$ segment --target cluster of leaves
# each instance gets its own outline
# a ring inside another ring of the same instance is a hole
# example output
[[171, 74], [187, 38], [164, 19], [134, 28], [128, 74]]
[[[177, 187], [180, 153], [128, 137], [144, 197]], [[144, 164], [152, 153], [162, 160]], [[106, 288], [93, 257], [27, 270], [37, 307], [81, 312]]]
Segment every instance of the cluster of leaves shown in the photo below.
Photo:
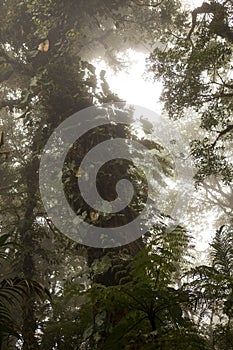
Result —
[[[46, 298], [50, 299], [50, 295], [48, 291], [44, 286], [36, 281], [32, 280], [28, 280], [24, 278], [18, 277], [6, 278], [8, 279], [1, 278], [0, 283], [0, 349], [4, 348], [8, 344], [9, 336], [13, 336], [19, 339], [21, 338], [21, 327], [17, 320], [15, 320], [15, 314], [20, 313], [23, 304], [27, 298], [32, 297], [39, 299], [42, 301], [46, 299]], [[9, 242], [9, 235], [5, 234], [0, 237], [0, 262], [1, 268], [5, 263], [10, 264], [9, 254], [10, 250], [9, 249], [13, 244], [13, 242]]]

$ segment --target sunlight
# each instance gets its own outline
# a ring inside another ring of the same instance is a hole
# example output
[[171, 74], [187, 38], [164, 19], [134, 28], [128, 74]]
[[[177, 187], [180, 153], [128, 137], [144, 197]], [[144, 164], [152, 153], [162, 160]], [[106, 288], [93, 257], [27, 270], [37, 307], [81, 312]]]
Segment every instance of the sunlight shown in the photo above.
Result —
[[188, 0], [188, 2], [191, 7], [192, 8], [196, 8], [202, 5], [204, 1], [205, 0]]
[[152, 110], [157, 112], [161, 112], [161, 104], [159, 100], [162, 88], [161, 82], [152, 82], [148, 77], [146, 81], [146, 75], [145, 77], [146, 63], [146, 57], [149, 55], [131, 50], [127, 50], [127, 57], [129, 60], [129, 65], [127, 69], [116, 73], [106, 65], [104, 61], [98, 61], [98, 66], [97, 73], [104, 69], [106, 72], [106, 79], [110, 86], [111, 90], [119, 95], [119, 97], [130, 103], [144, 107]]
[[[110, 88], [113, 92], [118, 94], [120, 98], [124, 99], [127, 103], [141, 106], [161, 114], [162, 112], [162, 103], [159, 101], [162, 90], [162, 84], [158, 81], [153, 82], [145, 72], [146, 70], [146, 59], [147, 55], [144, 53], [128, 50], [126, 54], [128, 63], [127, 69], [116, 72], [107, 66], [103, 60], [94, 61], [99, 74], [101, 70], [107, 71], [105, 76]], [[185, 224], [186, 226], [191, 228], [191, 234], [195, 237], [196, 245], [196, 251], [203, 252], [206, 250], [215, 230], [215, 224], [216, 214], [210, 211], [207, 213], [202, 213], [198, 223], [192, 220], [191, 215], [187, 217]], [[199, 198], [199, 205], [204, 199], [200, 193], [190, 195], [190, 199]], [[176, 125], [181, 133], [183, 127], [187, 126], [185, 121], [180, 122]], [[187, 203], [188, 211], [192, 212], [193, 208], [191, 203]], [[197, 212], [200, 209], [196, 208]], [[200, 5], [196, 3], [195, 6]], [[173, 185], [175, 184], [171, 181]]]

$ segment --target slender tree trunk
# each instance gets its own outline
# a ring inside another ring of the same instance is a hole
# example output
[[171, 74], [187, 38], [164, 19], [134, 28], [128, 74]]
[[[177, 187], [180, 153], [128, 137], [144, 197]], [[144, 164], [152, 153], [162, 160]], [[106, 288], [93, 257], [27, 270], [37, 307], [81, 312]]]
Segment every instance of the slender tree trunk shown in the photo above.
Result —
[[[24, 278], [31, 280], [35, 277], [35, 268], [33, 256], [33, 225], [35, 218], [35, 214], [34, 212], [37, 205], [37, 181], [38, 167], [39, 163], [37, 158], [34, 158], [28, 165], [24, 170], [24, 175], [26, 187], [27, 196], [26, 205], [26, 209], [23, 221], [20, 232], [21, 240], [22, 238], [23, 256], [23, 270]], [[23, 307], [23, 323], [22, 327], [23, 345], [23, 350], [39, 350], [39, 345], [35, 335], [36, 327], [37, 329], [34, 308], [34, 295], [27, 295], [24, 300]]]

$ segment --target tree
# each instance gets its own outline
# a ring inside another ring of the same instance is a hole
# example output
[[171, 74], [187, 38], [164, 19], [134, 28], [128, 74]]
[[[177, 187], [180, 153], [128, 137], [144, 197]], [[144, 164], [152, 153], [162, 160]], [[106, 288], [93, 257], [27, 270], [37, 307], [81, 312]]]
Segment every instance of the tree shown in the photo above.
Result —
[[[2, 20], [0, 53], [1, 59], [1, 93], [2, 101], [0, 107], [5, 116], [4, 129], [12, 153], [7, 162], [7, 171], [1, 169], [6, 184], [11, 183], [12, 187], [2, 193], [3, 203], [2, 219], [4, 230], [11, 232], [18, 245], [13, 254], [18, 263], [14, 265], [14, 272], [27, 279], [36, 279], [42, 281], [52, 289], [56, 291], [56, 283], [61, 284], [60, 280], [56, 279], [51, 283], [50, 276], [57, 275], [61, 267], [61, 257], [67, 257], [60, 245], [63, 241], [43, 210], [40, 200], [38, 188], [38, 174], [40, 154], [47, 139], [56, 126], [73, 113], [91, 105], [96, 101], [100, 103], [119, 100], [108, 88], [103, 74], [99, 77], [102, 84], [102, 90], [98, 85], [94, 66], [81, 57], [81, 50], [89, 41], [92, 46], [94, 40], [93, 29], [88, 36], [87, 19], [96, 30], [96, 23], [101, 37], [98, 41], [108, 39], [109, 34], [114, 34], [114, 23], [106, 17], [106, 5], [105, 1], [93, 1], [93, 7], [84, 3], [66, 2], [54, 4], [50, 2], [23, 1], [23, 2], [10, 1], [1, 3], [1, 16]], [[24, 299], [21, 324], [22, 340], [22, 349], [39, 349], [41, 340], [38, 334], [40, 323], [44, 322], [45, 315], [41, 316], [36, 303], [31, 295], [27, 295]], [[116, 1], [107, 7], [112, 14], [116, 12], [121, 8], [122, 2]], [[71, 246], [70, 252], [74, 252], [74, 245], [65, 240], [66, 247]], [[60, 241], [54, 245], [54, 237]], [[50, 312], [49, 306], [45, 305], [46, 311]], [[9, 198], [14, 198], [12, 205]], [[78, 265], [79, 258], [74, 258]], [[125, 172], [129, 169], [123, 165]], [[142, 247], [140, 243], [136, 251]], [[73, 8], [69, 5], [73, 5], [77, 12]]]
[[205, 331], [209, 338], [209, 342], [211, 349], [231, 349], [232, 339], [232, 226], [222, 226], [217, 232], [210, 246], [210, 265], [206, 265], [198, 266], [190, 270], [188, 274], [191, 278], [187, 284], [187, 288], [192, 290], [196, 299], [195, 309], [198, 310], [198, 322], [205, 327]]
[[192, 155], [198, 170], [196, 174], [197, 181], [202, 182], [212, 174], [220, 178], [224, 183], [229, 184], [232, 180], [232, 173], [230, 145], [232, 130], [232, 80], [230, 74], [232, 59], [232, 30], [231, 26], [232, 14], [232, 4], [229, 0], [205, 2], [186, 16], [175, 28], [172, 35], [164, 33], [160, 41], [168, 44], [162, 48], [156, 48], [151, 55], [151, 69], [154, 73], [156, 78], [162, 79], [164, 86], [162, 97], [165, 107], [171, 118], [179, 118], [193, 110], [200, 114], [201, 126], [207, 133], [202, 140], [192, 140]]
[[[6, 178], [5, 186], [8, 182], [12, 185], [6, 192], [2, 193], [4, 210], [2, 214], [3, 227], [8, 231], [11, 225], [11, 232], [18, 244], [18, 248], [13, 252], [17, 262], [14, 267], [14, 272], [28, 279], [38, 279], [48, 285], [49, 275], [57, 272], [58, 267], [45, 268], [44, 265], [58, 260], [56, 256], [49, 256], [49, 248], [53, 239], [52, 232], [47, 226], [39, 223], [44, 220], [43, 209], [39, 200], [38, 182], [39, 155], [51, 131], [65, 118], [74, 112], [92, 104], [93, 97], [97, 88], [94, 67], [77, 56], [77, 52], [72, 52], [73, 36], [66, 33], [74, 28], [74, 18], [67, 24], [66, 19], [70, 12], [70, 8], [63, 3], [63, 13], [60, 5], [54, 8], [52, 4], [29, 2], [23, 2], [19, 3], [13, 1], [1, 4], [2, 27], [1, 32], [1, 91], [2, 99], [1, 108], [6, 115], [5, 128], [12, 154], [9, 159], [8, 168], [12, 178], [8, 178], [8, 173], [1, 170]], [[23, 349], [38, 349], [39, 345], [36, 333], [38, 329], [38, 321], [36, 317], [36, 304], [31, 294], [24, 297], [21, 327], [23, 342]], [[38, 12], [38, 6], [43, 10], [44, 14], [43, 21], [40, 17], [42, 12]], [[14, 123], [8, 120], [14, 116]], [[7, 14], [12, 14], [6, 22]], [[13, 197], [13, 205], [8, 201]], [[46, 23], [48, 16], [52, 16], [50, 20]], [[42, 275], [45, 270], [48, 276]]]

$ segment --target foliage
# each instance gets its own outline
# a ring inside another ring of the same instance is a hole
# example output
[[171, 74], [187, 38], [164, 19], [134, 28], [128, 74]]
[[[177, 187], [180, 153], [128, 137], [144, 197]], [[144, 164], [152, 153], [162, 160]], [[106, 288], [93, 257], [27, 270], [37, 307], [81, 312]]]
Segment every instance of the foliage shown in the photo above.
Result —
[[[154, 48], [150, 58], [151, 71], [164, 82], [162, 101], [171, 118], [188, 117], [194, 110], [199, 116], [204, 137], [192, 141], [192, 156], [197, 167], [196, 179], [199, 183], [214, 175], [222, 183], [230, 184], [232, 180], [231, 152], [232, 114], [232, 79], [229, 73], [232, 68], [232, 1], [210, 1], [190, 12], [184, 9], [179, 1], [126, 1], [116, 0], [109, 2], [103, 0], [79, 1], [9, 0], [0, 2], [0, 87], [1, 131], [0, 152], [1, 200], [0, 253], [3, 270], [0, 282], [0, 340], [2, 346], [26, 350], [51, 349], [178, 349], [229, 349], [232, 342], [232, 227], [225, 226], [218, 230], [211, 246], [210, 264], [191, 268], [191, 237], [181, 225], [170, 231], [172, 219], [160, 213], [158, 223], [149, 229], [145, 237], [118, 249], [94, 249], [85, 247], [66, 238], [53, 226], [41, 203], [38, 187], [38, 171], [41, 152], [49, 136], [60, 123], [73, 113], [91, 105], [121, 101], [109, 88], [103, 70], [98, 76], [92, 59], [101, 56], [117, 70], [121, 67], [117, 53], [126, 48], [149, 44]], [[102, 127], [89, 133], [88, 137], [72, 147], [64, 163], [63, 180], [66, 194], [73, 208], [101, 225], [108, 227], [114, 222], [112, 217], [98, 217], [87, 208], [76, 188], [81, 159], [92, 146], [106, 139], [122, 136], [138, 140], [131, 129], [125, 126], [121, 128], [113, 127]], [[99, 187], [103, 196], [110, 201], [114, 195], [115, 184], [119, 177], [126, 177], [135, 185], [138, 195], [120, 218], [119, 222], [130, 219], [139, 212], [147, 194], [147, 184], [141, 173], [126, 162], [117, 161], [113, 175], [114, 182], [106, 176], [113, 164], [107, 164], [101, 171], [107, 188]], [[166, 176], [173, 176], [172, 163], [164, 159], [161, 146], [145, 136], [141, 141], [152, 151], [156, 149], [159, 162]], [[48, 289], [52, 297], [51, 304], [43, 295]], [[122, 113], [122, 119], [130, 118], [130, 113]], [[141, 119], [142, 131], [146, 121]], [[9, 236], [14, 245], [8, 243]], [[151, 211], [153, 218], [157, 214]], [[42, 299], [39, 303], [36, 296]]]
[[[0, 348], [7, 342], [7, 337], [12, 336], [20, 338], [20, 325], [15, 321], [14, 316], [13, 309], [18, 310], [19, 313], [25, 297], [32, 295], [43, 300], [46, 298], [50, 298], [50, 294], [44, 287], [44, 286], [37, 282], [32, 280], [28, 280], [18, 277], [6, 279], [1, 279], [0, 284]], [[12, 242], [7, 242], [9, 235], [2, 235], [0, 238], [0, 263], [5, 259], [7, 259], [9, 254], [8, 247], [12, 245]]]
[[[185, 349], [187, 342], [191, 342], [194, 349], [206, 349], [206, 339], [199, 334], [193, 322], [185, 316], [185, 311], [190, 302], [189, 295], [181, 286], [179, 280], [182, 270], [187, 263], [183, 253], [190, 247], [189, 235], [180, 227], [170, 233], [166, 233], [166, 227], [154, 227], [153, 238], [147, 246], [139, 252], [135, 258], [130, 257], [126, 249], [120, 255], [110, 251], [109, 253], [99, 260], [99, 269], [94, 262], [92, 269], [94, 274], [104, 273], [104, 271], [112, 271], [116, 277], [117, 284], [105, 286], [101, 283], [93, 283], [91, 288], [85, 289], [85, 283], [78, 284], [78, 280], [71, 284], [66, 284], [65, 289], [61, 291], [63, 295], [62, 299], [66, 306], [61, 308], [60, 315], [66, 310], [70, 311], [63, 316], [61, 327], [57, 329], [55, 318], [45, 332], [43, 341], [45, 345], [49, 341], [54, 345], [62, 329], [67, 324], [65, 320], [74, 312], [73, 321], [67, 329], [70, 333], [69, 338], [63, 333], [63, 337], [58, 348], [64, 349], [68, 341], [72, 344], [75, 340], [80, 342], [80, 347], [84, 349], [120, 349], [145, 349], [153, 349], [161, 345], [165, 349], [176, 348], [178, 339], [182, 340], [180, 346]], [[70, 305], [78, 305], [79, 307], [70, 309]]]
[[[173, 34], [165, 33], [161, 38], [161, 42], [167, 43], [161, 47], [156, 48], [150, 56], [150, 68], [156, 77], [162, 80], [164, 86], [162, 100], [170, 118], [180, 118], [195, 111], [199, 114], [201, 121], [200, 125], [205, 131], [203, 140], [192, 140], [192, 155], [197, 167], [196, 180], [200, 183], [213, 174], [218, 177], [225, 183], [232, 183], [232, 170], [230, 150], [230, 143], [232, 132], [232, 81], [230, 73], [232, 66], [232, 30], [230, 26], [232, 19], [232, 1], [210, 1], [203, 4], [192, 11], [190, 24], [190, 15], [183, 18], [173, 30]], [[182, 10], [173, 15], [177, 17]]]

